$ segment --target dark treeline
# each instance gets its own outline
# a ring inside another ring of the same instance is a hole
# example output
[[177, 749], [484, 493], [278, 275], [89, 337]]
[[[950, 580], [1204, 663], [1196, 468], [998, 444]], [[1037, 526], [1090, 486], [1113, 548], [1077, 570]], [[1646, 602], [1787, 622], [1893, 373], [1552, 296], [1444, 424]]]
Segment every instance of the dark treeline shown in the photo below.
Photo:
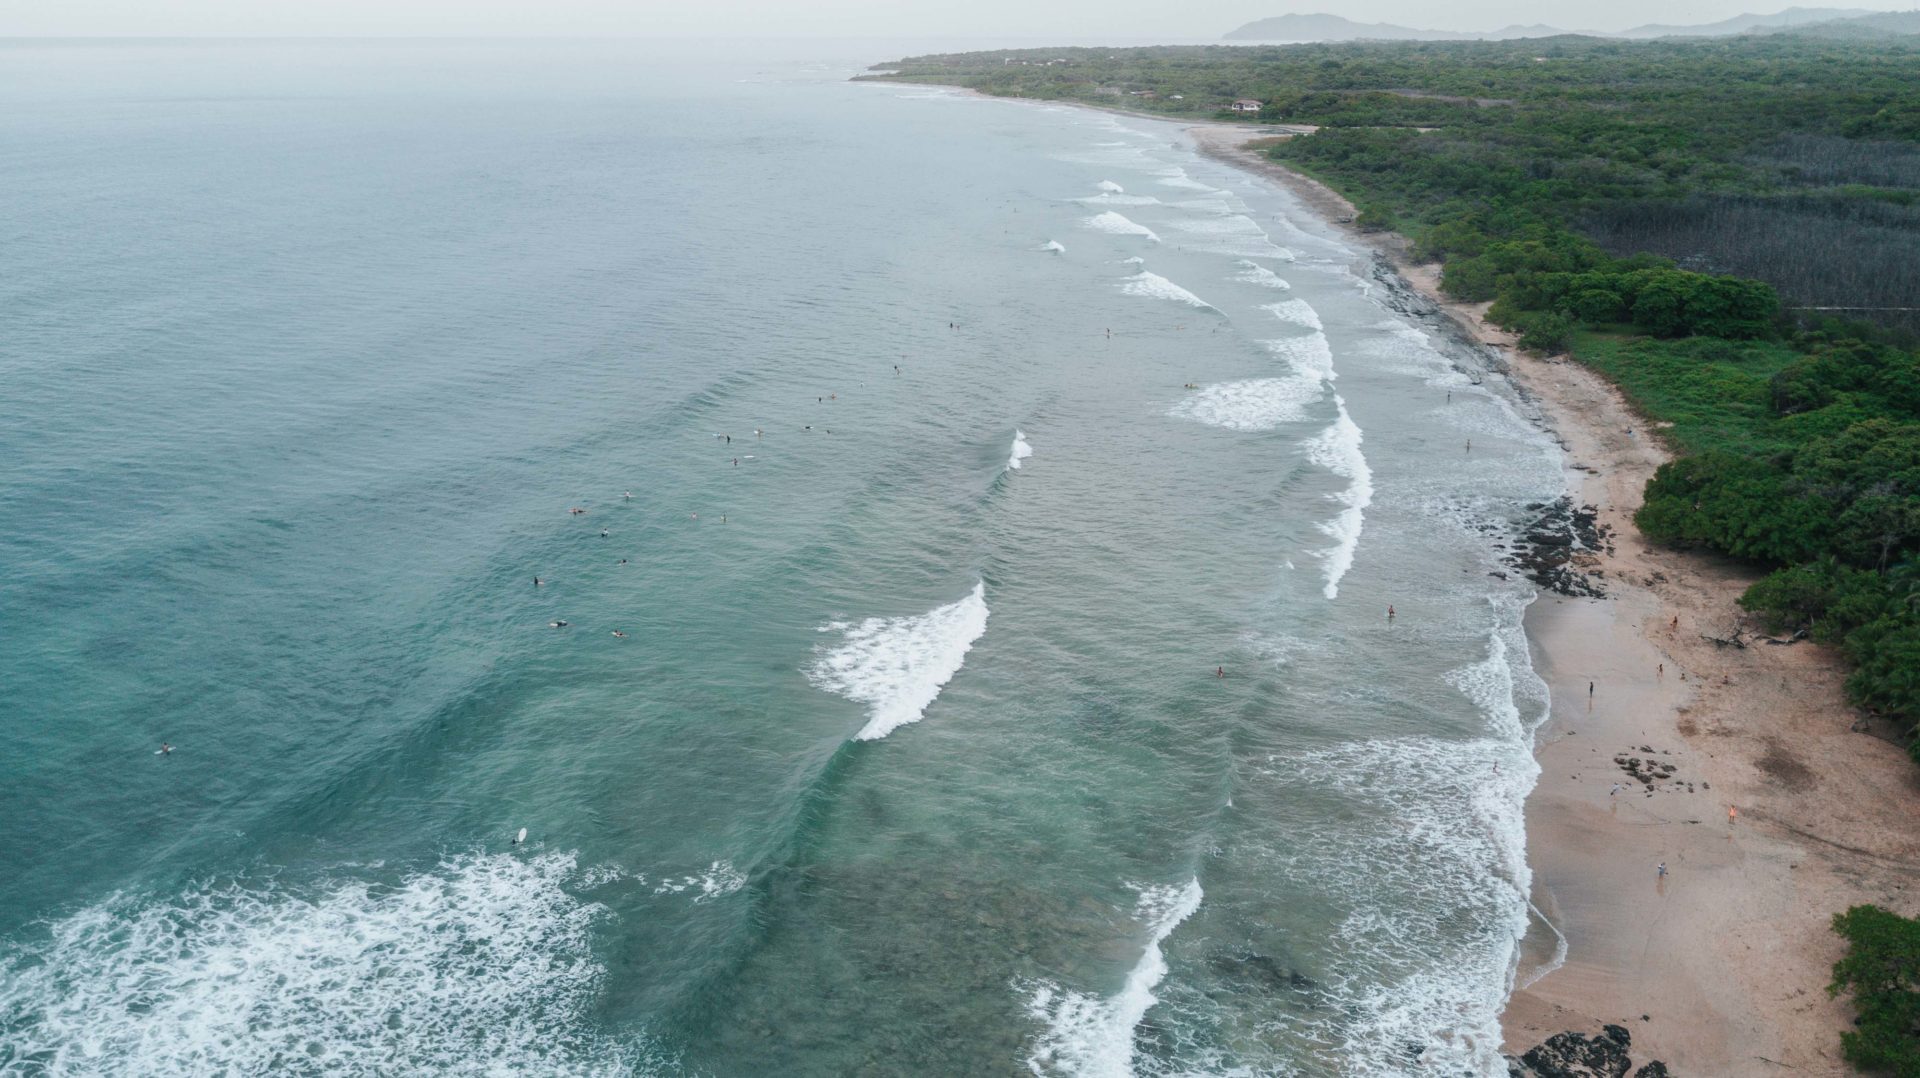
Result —
[[1864, 42], [1772, 35], [1703, 41], [1620, 42], [1569, 37], [1533, 41], [1045, 50], [967, 54], [902, 60], [888, 78], [962, 84], [993, 93], [1116, 104], [1174, 115], [1234, 119], [1221, 109], [1239, 97], [1261, 100], [1258, 122], [1318, 127], [1272, 146], [1272, 157], [1334, 185], [1360, 207], [1359, 225], [1410, 234], [1415, 257], [1443, 262], [1443, 288], [1466, 300], [1492, 300], [1489, 317], [1520, 332], [1525, 347], [1571, 353], [1606, 373], [1687, 453], [1653, 479], [1638, 523], [1654, 539], [1713, 548], [1772, 571], [1742, 601], [1782, 630], [1798, 628], [1843, 647], [1856, 665], [1848, 687], [1857, 704], [1912, 729], [1920, 717], [1920, 369], [1910, 312], [1872, 311], [1837, 318], [1804, 307], [1920, 307], [1920, 38]]
[[1920, 205], [1813, 195], [1791, 195], [1769, 198], [1750, 196], [1700, 196], [1678, 201], [1635, 201], [1610, 204], [1582, 217], [1580, 229], [1616, 255], [1652, 251], [1687, 269], [1765, 279], [1798, 305], [1810, 308], [1871, 308], [1850, 313], [1893, 327], [1920, 333], [1920, 213]]

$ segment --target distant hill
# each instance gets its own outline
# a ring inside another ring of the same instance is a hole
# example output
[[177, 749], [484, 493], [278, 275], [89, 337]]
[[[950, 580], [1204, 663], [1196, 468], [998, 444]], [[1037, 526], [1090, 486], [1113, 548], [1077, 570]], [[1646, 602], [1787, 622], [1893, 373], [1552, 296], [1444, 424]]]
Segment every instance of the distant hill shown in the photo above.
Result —
[[1746, 14], [1712, 23], [1691, 25], [1648, 24], [1623, 31], [1614, 36], [1638, 38], [1644, 37], [1693, 36], [1721, 36], [1822, 23], [1876, 14], [1866, 9], [1794, 8], [1768, 15]]
[[1907, 20], [1912, 13], [1882, 13], [1860, 9], [1794, 7], [1769, 15], [1747, 14], [1712, 23], [1696, 25], [1648, 24], [1608, 35], [1590, 31], [1569, 31], [1545, 25], [1511, 26], [1483, 33], [1421, 29], [1389, 24], [1356, 22], [1340, 16], [1322, 13], [1285, 15], [1253, 21], [1226, 34], [1223, 39], [1281, 42], [1331, 42], [1365, 40], [1501, 40], [1548, 37], [1569, 33], [1628, 38], [1683, 36], [1727, 36], [1821, 27], [1820, 34], [1835, 36], [1866, 36], [1876, 33], [1909, 33], [1914, 31], [1871, 24], [1871, 19]]
[[1845, 39], [1880, 39], [1892, 36], [1920, 35], [1920, 12], [1886, 12], [1805, 25], [1777, 28], [1770, 32]]
[[1291, 14], [1258, 20], [1247, 24], [1225, 35], [1226, 40], [1253, 40], [1287, 42], [1378, 40], [1478, 40], [1556, 36], [1567, 32], [1548, 26], [1512, 27], [1487, 33], [1426, 30], [1388, 24], [1356, 22], [1337, 15], [1317, 13], [1313, 14]]

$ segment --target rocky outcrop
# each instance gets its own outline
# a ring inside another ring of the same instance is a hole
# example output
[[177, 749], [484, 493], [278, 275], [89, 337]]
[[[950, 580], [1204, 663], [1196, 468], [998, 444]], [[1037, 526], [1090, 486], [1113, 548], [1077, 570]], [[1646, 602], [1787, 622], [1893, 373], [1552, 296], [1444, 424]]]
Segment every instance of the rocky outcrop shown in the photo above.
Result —
[[[1559, 1033], [1516, 1059], [1508, 1058], [1509, 1078], [1626, 1078], [1632, 1068], [1630, 1033], [1625, 1027], [1611, 1024], [1603, 1027], [1602, 1032], [1591, 1037], [1571, 1032]], [[1671, 1078], [1667, 1067], [1659, 1061], [1650, 1061], [1631, 1073], [1636, 1078]]]

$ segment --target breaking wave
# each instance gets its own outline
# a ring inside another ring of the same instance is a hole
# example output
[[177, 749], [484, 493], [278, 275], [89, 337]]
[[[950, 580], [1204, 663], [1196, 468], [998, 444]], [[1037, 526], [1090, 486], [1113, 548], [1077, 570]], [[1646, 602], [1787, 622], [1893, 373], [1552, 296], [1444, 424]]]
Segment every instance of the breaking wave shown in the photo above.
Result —
[[1120, 235], [1135, 235], [1142, 236], [1154, 242], [1159, 242], [1159, 237], [1152, 230], [1133, 221], [1117, 212], [1107, 211], [1087, 219], [1084, 225], [1094, 230]]
[[1022, 466], [1022, 461], [1033, 455], [1033, 448], [1026, 440], [1023, 431], [1016, 430], [1006, 466], [1008, 470], [1019, 470]]
[[1177, 927], [1198, 909], [1204, 896], [1196, 878], [1181, 886], [1142, 887], [1133, 915], [1149, 932], [1145, 952], [1129, 973], [1121, 989], [1110, 997], [1070, 991], [1048, 981], [1033, 985], [1027, 1007], [1030, 1016], [1046, 1024], [1026, 1062], [1035, 1075], [1070, 1075], [1079, 1078], [1132, 1078], [1136, 1028], [1157, 1000], [1154, 991], [1169, 970], [1161, 946]]
[[1267, 268], [1250, 260], [1242, 259], [1235, 264], [1240, 270], [1233, 279], [1240, 282], [1254, 284], [1278, 290], [1290, 290], [1290, 284]]
[[181, 1075], [294, 1072], [366, 1075], [409, 1072], [582, 1074], [632, 1070], [642, 1060], [593, 1031], [593, 1010], [605, 972], [591, 951], [591, 928], [607, 912], [562, 888], [577, 881], [573, 854], [551, 853], [530, 857], [479, 853], [457, 856], [393, 883], [361, 878], [331, 879], [304, 888], [271, 880], [196, 885], [168, 898], [117, 896], [49, 924], [50, 939], [0, 950], [0, 1022], [9, 1062], [34, 1061], [28, 1073]]
[[1293, 299], [1265, 305], [1262, 308], [1272, 313], [1281, 321], [1318, 331], [1323, 330], [1323, 325], [1316, 311], [1303, 300]]
[[962, 665], [974, 642], [984, 633], [989, 615], [982, 580], [962, 599], [916, 616], [870, 618], [856, 625], [837, 623], [822, 627], [821, 632], [843, 631], [843, 642], [820, 656], [806, 674], [815, 686], [868, 706], [869, 721], [855, 736], [856, 740], [879, 740], [901, 725], [916, 722]]
[[1124, 293], [1130, 295], [1177, 301], [1201, 309], [1216, 310], [1213, 306], [1191, 292], [1161, 276], [1143, 269], [1133, 275], [1122, 280], [1119, 286]]
[[1361, 449], [1362, 433], [1348, 413], [1343, 399], [1336, 395], [1337, 415], [1334, 423], [1307, 444], [1309, 458], [1315, 463], [1349, 480], [1348, 489], [1331, 497], [1343, 507], [1334, 519], [1321, 525], [1321, 529], [1336, 540], [1335, 546], [1323, 553], [1326, 581], [1323, 591], [1327, 599], [1337, 598], [1339, 582], [1351, 567], [1364, 525], [1364, 510], [1370, 505], [1373, 493], [1372, 474]]
[[1324, 384], [1317, 378], [1296, 376], [1284, 378], [1259, 378], [1208, 385], [1174, 405], [1168, 414], [1216, 427], [1238, 431], [1261, 431], [1306, 418], [1306, 408], [1324, 397]]

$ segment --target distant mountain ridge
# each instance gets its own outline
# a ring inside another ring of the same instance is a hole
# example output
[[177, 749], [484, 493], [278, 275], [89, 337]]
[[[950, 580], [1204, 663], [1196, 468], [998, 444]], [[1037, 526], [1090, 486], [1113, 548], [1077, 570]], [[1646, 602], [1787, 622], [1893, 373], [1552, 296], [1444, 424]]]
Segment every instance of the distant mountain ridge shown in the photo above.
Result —
[[1338, 15], [1314, 13], [1285, 15], [1254, 21], [1226, 34], [1224, 39], [1302, 42], [1310, 41], [1395, 40], [1466, 40], [1554, 36], [1568, 32], [1548, 26], [1514, 27], [1486, 33], [1428, 30], [1381, 23], [1360, 23]]
[[1365, 40], [1506, 40], [1557, 36], [1570, 33], [1615, 38], [1648, 38], [1674, 36], [1728, 36], [1745, 33], [1811, 30], [1848, 37], [1857, 23], [1859, 33], [1912, 33], [1905, 13], [1853, 9], [1793, 7], [1771, 14], [1746, 14], [1708, 24], [1692, 25], [1649, 24], [1614, 33], [1562, 29], [1546, 25], [1512, 26], [1483, 33], [1421, 29], [1382, 23], [1362, 23], [1328, 13], [1289, 14], [1254, 21], [1225, 34], [1223, 39], [1287, 42], [1331, 42]]

